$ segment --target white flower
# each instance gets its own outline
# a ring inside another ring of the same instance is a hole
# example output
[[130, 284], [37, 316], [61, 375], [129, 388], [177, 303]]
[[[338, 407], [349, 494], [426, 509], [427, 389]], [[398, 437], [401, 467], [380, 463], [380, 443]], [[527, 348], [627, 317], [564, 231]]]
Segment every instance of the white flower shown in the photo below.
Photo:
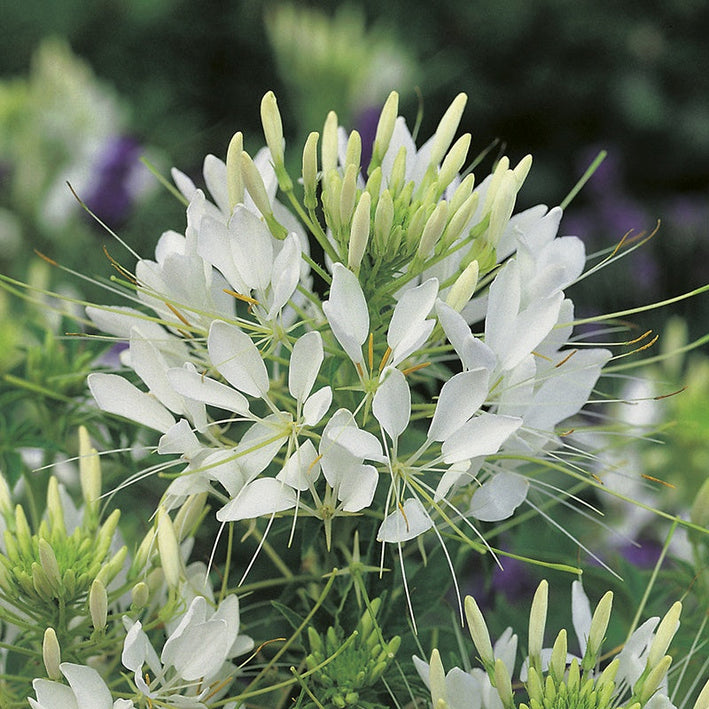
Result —
[[33, 686], [37, 699], [28, 696], [29, 705], [34, 709], [133, 709], [134, 705], [132, 701], [125, 699], [113, 700], [109, 689], [96, 670], [86, 666], [65, 662], [60, 665], [60, 670], [69, 682], [69, 686], [44, 679], [33, 679]]

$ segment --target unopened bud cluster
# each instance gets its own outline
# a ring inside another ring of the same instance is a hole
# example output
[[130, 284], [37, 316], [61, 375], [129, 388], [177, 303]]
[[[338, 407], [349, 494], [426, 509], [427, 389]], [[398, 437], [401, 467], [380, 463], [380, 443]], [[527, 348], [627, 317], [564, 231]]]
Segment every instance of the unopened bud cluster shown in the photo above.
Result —
[[353, 634], [345, 639], [341, 628], [329, 627], [324, 638], [311, 626], [307, 629], [311, 651], [305, 660], [307, 668], [313, 673], [309, 679], [317, 689], [313, 692], [324, 705], [341, 708], [362, 706], [368, 690], [377, 683], [395, 656], [400, 646], [400, 637], [396, 636], [385, 642], [375, 619], [381, 605], [381, 599], [377, 598], [372, 601], [370, 609], [364, 611]]

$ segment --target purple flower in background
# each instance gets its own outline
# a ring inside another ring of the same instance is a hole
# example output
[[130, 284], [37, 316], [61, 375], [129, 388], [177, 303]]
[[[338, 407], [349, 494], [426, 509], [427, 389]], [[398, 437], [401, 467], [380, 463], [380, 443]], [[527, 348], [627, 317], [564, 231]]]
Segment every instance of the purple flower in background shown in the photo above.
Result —
[[108, 142], [95, 167], [93, 188], [86, 201], [90, 209], [103, 221], [112, 227], [118, 226], [126, 220], [135, 201], [137, 194], [136, 168], [140, 166], [139, 159], [142, 149], [139, 143], [131, 136], [119, 136]]
[[374, 141], [379, 118], [381, 111], [381, 106], [370, 106], [360, 111], [356, 118], [354, 127], [360, 135], [362, 143], [361, 160], [361, 165], [366, 169], [371, 159]]

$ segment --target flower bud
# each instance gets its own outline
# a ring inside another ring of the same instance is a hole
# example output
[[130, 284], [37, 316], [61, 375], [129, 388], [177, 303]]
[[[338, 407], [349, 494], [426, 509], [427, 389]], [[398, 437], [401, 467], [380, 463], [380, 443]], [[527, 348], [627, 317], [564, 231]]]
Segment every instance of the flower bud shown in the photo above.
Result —
[[433, 705], [436, 706], [439, 701], [447, 701], [447, 696], [445, 678], [445, 671], [442, 664], [439, 653], [437, 649], [433, 649], [430, 660], [429, 673], [429, 683]]
[[515, 709], [514, 696], [512, 690], [511, 679], [509, 671], [503, 660], [498, 658], [495, 662], [494, 672], [495, 688], [503, 705], [507, 709]]
[[488, 630], [482, 614], [476, 602], [471, 596], [467, 596], [464, 603], [465, 611], [465, 615], [468, 623], [471, 636], [483, 664], [488, 671], [494, 664], [495, 659]]
[[353, 165], [359, 173], [361, 159], [362, 143], [360, 134], [356, 131], [352, 131], [349, 136], [346, 149], [345, 166]]
[[417, 252], [417, 257], [423, 261], [430, 255], [441, 236], [446, 225], [448, 213], [448, 203], [444, 200], [439, 202], [428, 219], [422, 233]]
[[393, 225], [394, 215], [394, 206], [391, 193], [387, 188], [380, 195], [375, 212], [374, 221], [374, 240], [377, 247], [380, 252], [384, 252]]
[[241, 154], [243, 151], [243, 134], [237, 131], [232, 138], [228, 147], [226, 161], [226, 174], [227, 186], [230, 209], [233, 212], [235, 205], [244, 203], [244, 182], [241, 167]]
[[593, 614], [589, 631], [587, 645], [583, 660], [583, 669], [589, 671], [595, 666], [604, 640], [610, 617], [612, 607], [613, 593], [609, 590], [600, 600]]
[[542, 669], [541, 664], [541, 652], [543, 644], [544, 634], [548, 609], [548, 582], [542, 579], [535, 593], [530, 611], [529, 624], [529, 632], [528, 651], [530, 667], [534, 667], [540, 673]]
[[[32, 545], [32, 535], [22, 506], [17, 505], [15, 509], [15, 538], [17, 542], [19, 553], [27, 558], [33, 558]], [[50, 481], [55, 478], [50, 478]]]
[[394, 129], [398, 112], [398, 101], [399, 97], [397, 92], [392, 91], [388, 97], [381, 112], [375, 135], [372, 152], [372, 157], [368, 169], [368, 173], [380, 165], [382, 160], [388, 149]]
[[292, 182], [285, 171], [284, 162], [284, 140], [282, 122], [275, 95], [273, 91], [269, 91], [263, 96], [260, 107], [261, 119], [266, 143], [270, 151], [279, 185], [286, 191], [292, 190]]
[[475, 177], [473, 173], [470, 173], [462, 180], [456, 189], [451, 199], [449, 200], [450, 204], [451, 212], [455, 213], [460, 209], [465, 202], [467, 202], [472, 194], [475, 183]]
[[102, 566], [95, 578], [99, 580], [107, 587], [114, 578], [119, 574], [123, 567], [127, 554], [127, 547], [123, 546], [119, 550], [107, 563]]
[[304, 205], [309, 210], [315, 209], [317, 205], [317, 146], [320, 135], [316, 132], [311, 132], [308, 136], [303, 150], [302, 167], [302, 172], [304, 191]]
[[134, 574], [140, 572], [147, 564], [155, 548], [155, 530], [151, 527], [146, 534], [134, 555], [131, 570]]
[[98, 516], [100, 498], [102, 485], [100, 461], [97, 450], [92, 447], [87, 429], [83, 426], [79, 426], [79, 466], [82, 495], [86, 508], [93, 517]]
[[261, 174], [252, 159], [246, 151], [242, 151], [240, 164], [244, 183], [256, 207], [265, 218], [272, 214], [272, 207]]
[[38, 541], [38, 551], [40, 564], [46, 575], [48, 581], [54, 590], [56, 595], [60, 594], [62, 583], [62, 579], [55, 553], [47, 540], [41, 537]]
[[339, 211], [340, 222], [343, 227], [349, 224], [354, 210], [357, 193], [357, 186], [356, 182], [357, 174], [356, 168], [352, 165], [348, 165], [345, 170], [340, 196]]
[[441, 119], [434, 135], [430, 159], [431, 164], [438, 166], [451, 145], [454, 136], [459, 126], [461, 118], [467, 102], [467, 95], [464, 93], [459, 93], [455, 98], [446, 111]]
[[376, 201], [379, 197], [381, 191], [382, 181], [383, 177], [381, 167], [377, 167], [369, 175], [366, 184], [365, 189], [370, 195], [372, 199]]
[[55, 588], [48, 578], [46, 573], [39, 563], [33, 562], [31, 565], [31, 577], [32, 587], [34, 590], [42, 599], [47, 601], [55, 598]]
[[64, 511], [59, 490], [59, 484], [56, 476], [51, 476], [48, 481], [46, 506], [49, 523], [51, 530], [65, 532]]
[[106, 627], [108, 600], [106, 586], [97, 578], [92, 582], [89, 593], [89, 607], [90, 615], [93, 626], [96, 630], [102, 630]]
[[190, 495], [178, 511], [175, 517], [174, 524], [175, 530], [180, 543], [189, 535], [196, 525], [204, 509], [207, 498], [207, 492]]
[[478, 261], [474, 260], [468, 265], [458, 277], [451, 287], [446, 298], [446, 303], [452, 308], [458, 312], [460, 312], [470, 300], [477, 286], [479, 274], [479, 268]]
[[61, 652], [59, 643], [54, 628], [48, 627], [44, 632], [42, 648], [42, 652], [43, 660], [48, 677], [53, 680], [57, 680], [61, 678], [60, 663], [61, 665]]
[[159, 507], [157, 514], [157, 532], [158, 548], [162, 567], [165, 575], [165, 579], [169, 587], [176, 588], [179, 584], [181, 568], [181, 561], [179, 547], [173, 524], [171, 519], [163, 507]]
[[531, 168], [533, 159], [530, 154], [529, 154], [522, 158], [513, 171], [517, 185], [517, 192], [521, 188]]
[[5, 479], [4, 475], [0, 472], [0, 514], [7, 519], [11, 518], [13, 510], [10, 490]]
[[487, 242], [495, 248], [512, 214], [516, 200], [517, 190], [517, 184], [515, 176], [512, 171], [507, 171], [502, 178], [491, 209], [488, 229], [486, 235]]
[[671, 656], [665, 655], [652, 668], [643, 681], [641, 676], [641, 688], [634, 687], [634, 693], [638, 693], [642, 707], [650, 699], [660, 686], [666, 676], [672, 661]]
[[682, 608], [681, 602], [677, 601], [672, 606], [661, 621], [658, 627], [648, 653], [647, 662], [647, 667], [653, 667], [661, 661], [667, 650], [679, 626], [679, 619]]
[[131, 594], [132, 602], [136, 609], [140, 609], [146, 606], [148, 602], [150, 593], [149, 585], [142, 581], [135, 584], [131, 590]]
[[323, 129], [321, 153], [323, 177], [327, 177], [331, 171], [337, 169], [339, 152], [338, 135], [338, 120], [337, 115], [334, 111], [330, 111], [327, 116]]
[[368, 192], [363, 192], [358, 203], [353, 216], [351, 226], [348, 253], [348, 268], [356, 274], [359, 272], [362, 259], [366, 250], [369, 238], [371, 197]]
[[460, 137], [453, 146], [441, 165], [438, 175], [438, 191], [441, 195], [444, 190], [448, 186], [460, 171], [466, 160], [471, 141], [471, 135], [468, 133]]
[[455, 211], [452, 208], [448, 211], [453, 214], [449, 220], [442, 238], [445, 248], [448, 247], [460, 237], [464, 230], [470, 222], [476, 210], [479, 199], [479, 195], [477, 192], [470, 195], [468, 199]]
[[491, 209], [494, 199], [503, 176], [509, 169], [509, 160], [506, 156], [502, 156], [497, 163], [490, 178], [482, 208], [482, 215], [487, 214]]
[[567, 652], [567, 636], [566, 629], [561, 629], [554, 643], [549, 664], [549, 671], [555, 682], [560, 682], [563, 678], [566, 666]]
[[692, 709], [705, 709], [709, 708], [709, 681], [708, 679], [700, 693]]

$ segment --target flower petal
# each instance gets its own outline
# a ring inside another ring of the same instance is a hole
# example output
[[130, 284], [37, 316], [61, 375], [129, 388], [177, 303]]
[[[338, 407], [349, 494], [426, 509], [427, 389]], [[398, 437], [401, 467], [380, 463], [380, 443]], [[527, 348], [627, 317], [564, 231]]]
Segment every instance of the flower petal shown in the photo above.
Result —
[[98, 405], [104, 411], [124, 417], [147, 427], [164, 433], [175, 424], [175, 420], [168, 410], [152, 396], [140, 390], [124, 378], [114, 374], [93, 373], [88, 376], [87, 381], [92, 394]]
[[219, 510], [216, 514], [217, 519], [221, 522], [250, 519], [283, 511], [294, 507], [296, 503], [296, 496], [292, 488], [279, 480], [272, 478], [260, 478], [249, 483], [240, 491], [236, 498], [232, 500]]
[[193, 365], [187, 363], [184, 368], [172, 368], [168, 370], [167, 375], [171, 384], [179, 394], [199, 402], [244, 415], [249, 412], [249, 402], [240, 392], [218, 381], [200, 374]]
[[303, 402], [309, 396], [320, 369], [324, 356], [322, 338], [319, 332], [311, 331], [300, 337], [295, 343], [291, 354], [288, 377], [288, 384], [291, 395], [297, 400]]
[[481, 486], [473, 495], [468, 513], [480, 521], [499, 521], [509, 518], [517, 507], [526, 499], [529, 486], [528, 480], [519, 474], [503, 471], [495, 475]]
[[209, 354], [213, 364], [229, 383], [237, 389], [252, 396], [261, 397], [268, 393], [269, 385], [268, 372], [258, 349], [249, 336], [237, 327], [222, 321], [216, 321], [211, 324], [208, 340], [208, 346]]
[[382, 373], [381, 381], [373, 398], [372, 405], [372, 413], [392, 440], [396, 439], [406, 428], [409, 422], [411, 410], [411, 395], [408, 383], [404, 374], [394, 367], [386, 367]]
[[403, 506], [386, 517], [380, 526], [377, 536], [377, 541], [392, 543], [397, 543], [407, 541], [418, 536], [432, 527], [433, 522], [418, 498], [409, 498], [404, 501]]
[[483, 413], [466, 423], [442, 443], [442, 451], [444, 462], [449, 464], [479, 456], [490, 455], [496, 453], [509, 436], [519, 428], [522, 422], [520, 418]]
[[441, 442], [449, 437], [467, 421], [480, 408], [488, 393], [489, 372], [485, 367], [456, 374], [443, 385], [428, 433], [428, 439]]

